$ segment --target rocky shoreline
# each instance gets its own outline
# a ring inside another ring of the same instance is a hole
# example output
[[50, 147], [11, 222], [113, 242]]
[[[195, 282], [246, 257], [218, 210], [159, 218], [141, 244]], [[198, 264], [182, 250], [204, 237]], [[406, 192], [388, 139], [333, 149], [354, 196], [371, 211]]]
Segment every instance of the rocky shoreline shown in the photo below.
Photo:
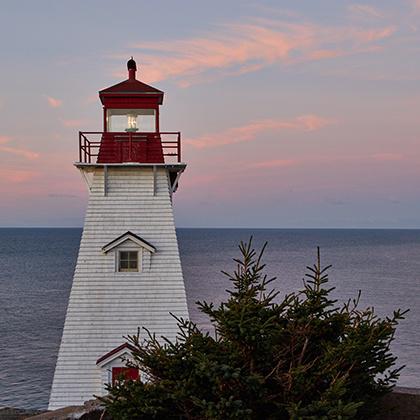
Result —
[[12, 407], [0, 407], [0, 419], [3, 420], [17, 420], [29, 418], [43, 413], [42, 411], [36, 410], [21, 409]]
[[[53, 411], [28, 410], [10, 407], [0, 407], [0, 420], [21, 420], [25, 419], [38, 420], [70, 420], [74, 419], [83, 420], [111, 420], [111, 418], [104, 413], [103, 405], [97, 400], [86, 401], [83, 406], [72, 406]], [[420, 420], [420, 389], [414, 388], [396, 387], [393, 392], [387, 395], [382, 402], [382, 413], [375, 420]]]
[[0, 407], [0, 420], [21, 420], [25, 419], [40, 420], [69, 420], [73, 419], [84, 420], [110, 420], [110, 418], [104, 414], [104, 408], [98, 400], [91, 400], [86, 402], [85, 402], [83, 406], [71, 406], [52, 411], [42, 410], [28, 410], [10, 407]]

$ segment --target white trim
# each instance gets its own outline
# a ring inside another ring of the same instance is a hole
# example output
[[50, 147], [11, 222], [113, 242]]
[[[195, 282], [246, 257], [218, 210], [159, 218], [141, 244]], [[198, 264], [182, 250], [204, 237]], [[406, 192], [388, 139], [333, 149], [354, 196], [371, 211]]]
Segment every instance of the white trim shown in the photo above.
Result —
[[104, 170], [103, 168], [104, 174], [104, 196], [106, 197], [108, 194], [108, 166], [106, 165], [104, 165]]
[[[116, 250], [115, 254], [116, 256], [116, 265], [115, 269], [117, 273], [124, 274], [129, 274], [142, 272], [143, 253], [141, 249], [129, 248], [125, 248], [120, 250]], [[119, 270], [120, 262], [120, 253], [122, 252], [137, 252], [137, 270], [130, 271], [130, 270], [125, 271], [121, 271]]]
[[117, 247], [128, 240], [130, 240], [135, 243], [141, 247], [146, 249], [152, 253], [156, 253], [156, 249], [143, 241], [134, 236], [129, 233], [126, 233], [125, 235], [121, 237], [118, 241], [113, 242], [109, 245], [102, 248], [103, 253], [107, 253], [111, 250]]
[[[90, 192], [91, 190], [92, 192], [93, 180], [93, 172], [94, 168], [86, 168], [78, 167], [79, 170]], [[89, 178], [88, 174], [89, 172], [91, 176]]]
[[112, 368], [108, 369], [107, 370], [107, 380], [106, 384], [111, 385], [112, 383]]
[[[118, 352], [103, 360], [99, 363], [96, 365], [101, 368], [102, 368], [106, 366], [113, 361], [118, 358], [123, 362], [122, 359], [123, 356], [128, 356], [129, 358], [133, 358], [132, 357], [130, 350], [126, 348], [123, 348]], [[121, 367], [123, 367], [126, 365], [122, 364]]]
[[97, 168], [105, 166], [112, 167], [126, 167], [153, 168], [154, 165], [158, 168], [173, 169], [181, 170], [179, 169], [185, 169], [187, 165], [183, 162], [177, 163], [140, 163], [134, 162], [112, 163], [87, 163], [75, 161], [73, 165], [79, 168]]
[[177, 172], [177, 175], [174, 181], [173, 185], [170, 185], [170, 196], [172, 202], [172, 197], [175, 192], [177, 189], [178, 183], [181, 176], [185, 168]]

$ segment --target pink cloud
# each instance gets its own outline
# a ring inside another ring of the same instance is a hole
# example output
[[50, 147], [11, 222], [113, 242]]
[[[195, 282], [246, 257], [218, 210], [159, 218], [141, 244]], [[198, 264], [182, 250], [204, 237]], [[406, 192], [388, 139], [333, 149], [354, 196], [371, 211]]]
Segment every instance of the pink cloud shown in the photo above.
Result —
[[1, 169], [0, 167], [0, 178], [4, 181], [15, 184], [18, 183], [22, 183], [27, 181], [31, 179], [36, 175], [34, 172], [30, 171], [23, 170], [7, 169]]
[[361, 43], [369, 43], [382, 40], [391, 36], [395, 32], [396, 28], [392, 26], [387, 28], [379, 29], [371, 29], [373, 30], [362, 31], [356, 34], [356, 38], [358, 38]]
[[294, 128], [302, 128], [306, 131], [313, 131], [321, 129], [325, 127], [334, 123], [334, 121], [330, 119], [328, 119], [315, 115], [302, 115], [304, 116], [297, 117], [296, 120], [297, 123]]
[[300, 163], [299, 162], [298, 160], [290, 159], [279, 159], [275, 160], [271, 160], [263, 161], [252, 164], [248, 166], [251, 168], [260, 169], [258, 168], [266, 169], [271, 168], [288, 167], [295, 166]]
[[412, 0], [412, 5], [415, 11], [420, 11], [420, 0]]
[[344, 54], [340, 51], [328, 50], [317, 50], [310, 53], [309, 57], [314, 60], [317, 60], [329, 58], [334, 58]]
[[288, 129], [293, 130], [311, 131], [318, 130], [333, 123], [333, 121], [314, 115], [304, 115], [288, 120], [266, 119], [257, 120], [249, 123], [242, 126], [230, 128], [226, 130], [216, 133], [212, 133], [200, 136], [193, 139], [187, 139], [183, 142], [199, 149], [204, 148], [210, 148], [220, 146], [245, 142], [254, 140], [260, 134]]
[[379, 154], [375, 154], [371, 157], [375, 160], [380, 161], [400, 161], [404, 158], [402, 154], [396, 153], [380, 153]]
[[31, 160], [35, 159], [39, 157], [39, 154], [35, 152], [25, 149], [13, 147], [11, 147], [7, 145], [12, 139], [11, 137], [5, 136], [0, 136], [0, 151], [6, 153], [8, 153], [23, 157], [29, 160]]
[[61, 106], [63, 101], [56, 98], [46, 95], [47, 103], [48, 101], [49, 106], [53, 108], [57, 108]]
[[16, 148], [5, 146], [0, 146], [0, 151], [3, 152], [12, 154], [23, 157], [29, 160], [31, 160], [35, 159], [39, 157], [39, 153], [34, 152], [29, 150]]
[[130, 47], [140, 49], [142, 58], [141, 77], [151, 83], [165, 79], [175, 79], [179, 85], [184, 87], [197, 82], [201, 82], [213, 77], [207, 73], [211, 72], [226, 75], [252, 72], [276, 63], [295, 64], [311, 60], [329, 59], [345, 54], [353, 54], [362, 52], [376, 42], [391, 36], [396, 31], [394, 27], [367, 29], [352, 27], [326, 27], [308, 23], [297, 24], [278, 20], [258, 19], [255, 23], [241, 24], [236, 23], [221, 25], [218, 30], [204, 36], [187, 39], [147, 42], [138, 43]]
[[11, 137], [5, 136], [0, 136], [0, 145], [3, 144], [8, 143], [11, 139]]
[[348, 10], [353, 13], [359, 15], [377, 18], [383, 18], [384, 14], [380, 11], [374, 7], [369, 5], [363, 4], [353, 4], [348, 6]]

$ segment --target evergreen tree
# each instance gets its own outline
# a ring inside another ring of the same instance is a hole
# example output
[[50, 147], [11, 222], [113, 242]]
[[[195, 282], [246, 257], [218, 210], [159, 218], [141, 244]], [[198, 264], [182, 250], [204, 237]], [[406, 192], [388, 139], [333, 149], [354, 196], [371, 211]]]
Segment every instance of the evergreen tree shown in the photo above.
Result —
[[328, 267], [321, 267], [319, 252], [316, 264], [308, 269], [302, 290], [280, 299], [279, 292], [267, 289], [272, 281], [264, 273], [262, 258], [265, 246], [258, 256], [250, 242], [240, 244], [241, 259], [235, 259], [237, 267], [233, 274], [226, 273], [232, 284], [227, 301], [216, 307], [213, 303], [198, 302], [199, 309], [208, 316], [214, 328], [214, 334], [204, 333], [191, 321], [177, 318], [180, 333], [174, 342], [167, 339], [159, 340], [148, 330], [144, 338], [139, 334], [127, 337], [130, 344], [134, 346], [133, 361], [127, 363], [140, 369], [147, 381], [122, 381], [109, 388], [109, 396], [104, 399], [108, 413], [115, 419], [321, 419], [334, 419], [367, 418], [377, 411], [378, 400], [393, 388], [402, 367], [394, 368], [396, 357], [389, 351], [397, 325], [407, 311], [396, 310], [391, 317], [380, 319], [375, 314], [373, 308], [359, 309], [360, 292], [357, 298], [340, 305], [330, 296], [334, 288], [328, 285]]

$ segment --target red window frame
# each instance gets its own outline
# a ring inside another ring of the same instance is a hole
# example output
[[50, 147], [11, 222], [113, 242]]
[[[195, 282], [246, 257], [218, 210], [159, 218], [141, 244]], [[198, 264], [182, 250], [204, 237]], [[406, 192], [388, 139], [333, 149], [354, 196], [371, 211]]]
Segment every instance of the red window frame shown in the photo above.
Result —
[[113, 385], [117, 382], [123, 380], [138, 380], [139, 378], [139, 370], [135, 368], [131, 367], [113, 367], [112, 370], [112, 385]]

